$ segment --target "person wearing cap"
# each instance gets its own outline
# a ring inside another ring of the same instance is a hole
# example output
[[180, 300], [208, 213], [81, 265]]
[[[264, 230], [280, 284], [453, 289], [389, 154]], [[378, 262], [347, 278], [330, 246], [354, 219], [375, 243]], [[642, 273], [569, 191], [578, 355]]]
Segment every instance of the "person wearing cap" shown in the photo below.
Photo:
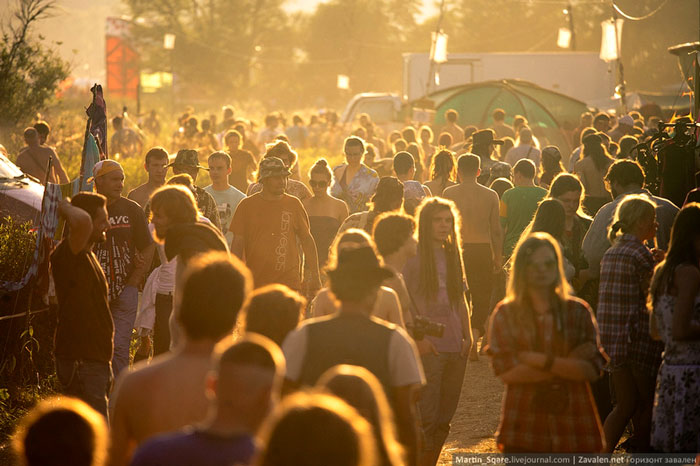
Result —
[[135, 188], [128, 193], [127, 198], [137, 202], [141, 207], [145, 209], [151, 195], [154, 191], [165, 184], [165, 181], [169, 159], [167, 151], [162, 147], [153, 147], [146, 154], [145, 159], [144, 168], [148, 175], [147, 182]]
[[471, 152], [481, 158], [481, 172], [477, 180], [480, 184], [485, 185], [490, 180], [490, 169], [498, 162], [492, 158], [495, 147], [495, 145], [503, 145], [503, 140], [495, 139], [495, 132], [491, 129], [484, 129], [478, 131], [473, 134], [472, 139], [473, 142]]
[[[228, 231], [233, 232], [232, 252], [244, 260], [252, 272], [256, 289], [268, 284], [279, 283], [308, 296], [313, 296], [320, 287], [320, 280], [316, 245], [310, 232], [308, 215], [299, 199], [285, 192], [290, 171], [281, 159], [274, 157], [266, 157], [261, 160], [257, 174], [258, 181], [263, 187], [262, 191], [244, 199], [239, 203]], [[305, 276], [302, 282], [299, 244], [303, 250]]]
[[629, 115], [624, 115], [618, 119], [617, 126], [609, 132], [609, 136], [614, 142], [619, 143], [620, 139], [624, 136], [633, 134], [635, 120]]
[[415, 344], [402, 328], [371, 316], [382, 282], [394, 275], [390, 269], [383, 266], [371, 246], [347, 247], [339, 251], [336, 268], [328, 271], [331, 291], [340, 302], [340, 311], [331, 315], [310, 319], [289, 334], [283, 343], [282, 348], [287, 361], [287, 382], [291, 387], [310, 387], [315, 385], [319, 378], [325, 371], [338, 364], [350, 364], [364, 367], [375, 375], [382, 384], [393, 407], [400, 438], [414, 459], [416, 450], [417, 426], [414, 410], [415, 391], [424, 384], [425, 379]]
[[538, 168], [540, 164], [541, 153], [533, 140], [533, 135], [532, 131], [529, 127], [525, 126], [520, 129], [516, 143], [516, 146], [510, 149], [505, 156], [505, 162], [513, 166], [521, 159], [529, 159], [533, 161]]
[[[177, 152], [175, 159], [167, 166], [172, 168], [175, 175], [186, 173], [192, 177], [193, 182], [195, 183], [200, 169], [209, 171], [206, 167], [199, 165], [197, 150], [189, 149], [182, 149]], [[194, 193], [198, 208], [202, 213], [204, 217], [208, 218], [215, 227], [221, 231], [222, 229], [216, 201], [205, 189], [194, 184]]]
[[[279, 140], [268, 146], [264, 158], [275, 157], [283, 161], [285, 166], [291, 171], [293, 167], [298, 167], [298, 154], [291, 147], [288, 142]], [[302, 202], [312, 197], [312, 193], [306, 185], [297, 179], [288, 178], [285, 192], [297, 198]], [[256, 182], [248, 186], [247, 195], [251, 196], [263, 190], [262, 183]]]
[[401, 210], [403, 205], [404, 193], [404, 187], [402, 182], [395, 177], [387, 176], [380, 179], [377, 185], [376, 191], [370, 202], [371, 206], [370, 211], [358, 212], [351, 215], [343, 222], [338, 231], [338, 235], [351, 228], [364, 229], [367, 233], [371, 233], [376, 219], [382, 213]]
[[115, 377], [129, 365], [129, 353], [132, 331], [137, 313], [138, 295], [138, 287], [143, 283], [154, 252], [154, 246], [143, 209], [135, 202], [122, 196], [124, 184], [124, 173], [120, 164], [113, 160], [107, 159], [97, 163], [92, 170], [96, 191], [106, 197], [110, 228], [107, 232], [105, 242], [96, 244], [94, 251], [105, 273], [109, 287], [110, 308], [114, 322], [114, 354], [112, 362]]

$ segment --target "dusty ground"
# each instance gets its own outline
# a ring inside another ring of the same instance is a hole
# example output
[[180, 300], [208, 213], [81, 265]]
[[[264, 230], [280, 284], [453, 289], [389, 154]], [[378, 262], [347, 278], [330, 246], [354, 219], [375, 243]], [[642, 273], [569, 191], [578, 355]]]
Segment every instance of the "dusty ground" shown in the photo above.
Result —
[[487, 356], [481, 356], [479, 361], [475, 362], [470, 361], [468, 364], [459, 404], [453, 420], [451, 430], [444, 447], [439, 461], [439, 465], [452, 465], [452, 454], [460, 452], [476, 452], [481, 453], [496, 452], [494, 434], [498, 424], [502, 396], [504, 388], [503, 384], [494, 376]]

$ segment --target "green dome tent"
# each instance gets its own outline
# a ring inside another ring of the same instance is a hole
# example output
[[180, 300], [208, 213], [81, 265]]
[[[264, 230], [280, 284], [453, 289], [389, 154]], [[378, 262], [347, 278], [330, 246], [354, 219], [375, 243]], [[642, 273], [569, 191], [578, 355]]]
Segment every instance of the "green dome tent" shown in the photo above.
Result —
[[492, 125], [492, 113], [495, 108], [502, 108], [506, 113], [506, 123], [512, 123], [514, 116], [519, 114], [527, 118], [530, 127], [541, 142], [558, 146], [565, 158], [572, 149], [570, 141], [571, 131], [579, 124], [580, 114], [588, 110], [585, 103], [559, 93], [545, 89], [529, 82], [518, 80], [500, 80], [457, 86], [431, 94], [426, 98], [433, 102], [435, 111], [435, 125], [439, 127], [445, 123], [445, 110], [454, 109], [459, 112], [459, 126], [474, 125], [482, 129]]

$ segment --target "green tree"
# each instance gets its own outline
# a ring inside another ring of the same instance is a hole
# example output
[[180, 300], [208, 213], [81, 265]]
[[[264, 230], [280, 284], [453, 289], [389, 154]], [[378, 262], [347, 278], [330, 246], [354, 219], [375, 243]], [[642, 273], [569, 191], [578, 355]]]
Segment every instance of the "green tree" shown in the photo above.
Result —
[[19, 125], [27, 122], [52, 99], [59, 83], [67, 77], [69, 72], [69, 65], [62, 60], [54, 49], [45, 45], [41, 36], [37, 38], [32, 36], [31, 29], [37, 22], [50, 15], [55, 3], [47, 0], [19, 0], [15, 13], [2, 27], [2, 40], [0, 44], [0, 131], [4, 141], [7, 134]]
[[[253, 83], [254, 72], [258, 63], [275, 55], [275, 47], [279, 32], [284, 30], [287, 24], [287, 18], [282, 7], [283, 0], [123, 0], [134, 20], [132, 34], [141, 55], [143, 66], [154, 71], [174, 71], [175, 83], [178, 95], [184, 101], [208, 99], [228, 100], [249, 92]], [[166, 33], [174, 34], [176, 38], [174, 50], [163, 50], [163, 38]]]
[[336, 76], [341, 73], [350, 77], [351, 93], [371, 91], [395, 91], [401, 89], [402, 57], [408, 36], [415, 26], [415, 17], [420, 1], [376, 0], [332, 0], [319, 5], [309, 19], [308, 30], [304, 43], [309, 57], [308, 63], [303, 67], [303, 75], [312, 84], [308, 89], [314, 91], [316, 97], [323, 97], [328, 103], [340, 103], [349, 96], [336, 90]]

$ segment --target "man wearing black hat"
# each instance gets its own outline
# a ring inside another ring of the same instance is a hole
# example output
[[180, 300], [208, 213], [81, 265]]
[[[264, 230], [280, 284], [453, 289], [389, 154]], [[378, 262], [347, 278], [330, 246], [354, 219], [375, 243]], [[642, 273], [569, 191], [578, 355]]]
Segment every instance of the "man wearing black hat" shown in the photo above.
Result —
[[370, 246], [343, 249], [339, 254], [337, 267], [329, 271], [330, 289], [341, 303], [340, 311], [335, 314], [309, 320], [288, 335], [282, 346], [287, 362], [287, 378], [290, 384], [300, 386], [313, 386], [326, 370], [338, 364], [350, 364], [365, 367], [376, 376], [382, 384], [392, 404], [400, 437], [412, 457], [415, 453], [417, 426], [414, 411], [414, 391], [426, 383], [416, 346], [402, 328], [371, 316], [380, 286], [384, 280], [393, 276], [393, 272], [382, 265]]
[[207, 170], [209, 169], [199, 164], [197, 151], [192, 149], [182, 149], [177, 152], [175, 160], [167, 166], [172, 167], [174, 175], [183, 174], [187, 174], [192, 177], [194, 189], [194, 193], [198, 208], [204, 217], [210, 220], [213, 225], [220, 231], [222, 230], [217, 205], [215, 200], [205, 189], [200, 187], [195, 184], [200, 169]]
[[491, 129], [484, 129], [474, 133], [472, 137], [473, 144], [471, 152], [474, 154], [479, 156], [481, 160], [481, 171], [477, 181], [484, 186], [490, 178], [490, 172], [492, 167], [498, 162], [491, 157], [496, 145], [503, 145], [504, 141], [499, 139], [495, 139], [495, 132]]

